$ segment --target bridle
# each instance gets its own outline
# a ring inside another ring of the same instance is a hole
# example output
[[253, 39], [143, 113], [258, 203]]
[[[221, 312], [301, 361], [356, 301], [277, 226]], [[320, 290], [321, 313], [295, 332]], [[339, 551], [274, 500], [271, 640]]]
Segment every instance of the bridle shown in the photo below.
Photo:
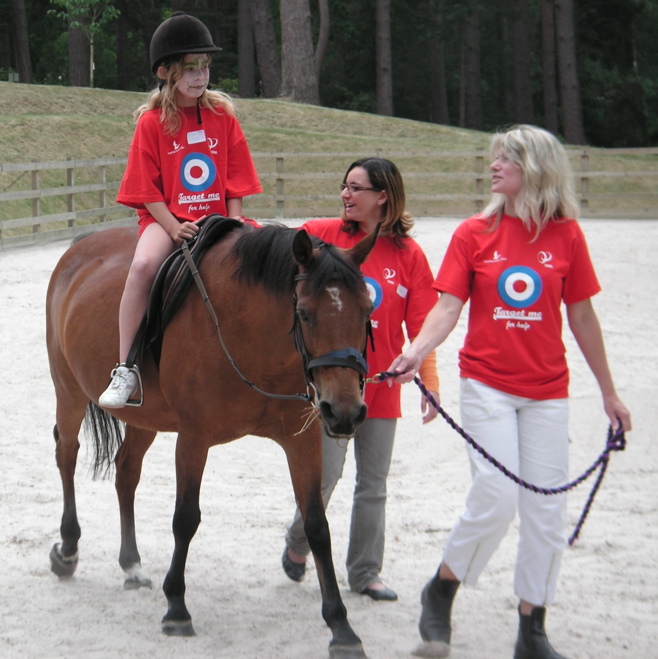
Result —
[[[312, 370], [318, 367], [343, 367], [355, 369], [359, 374], [359, 384], [362, 395], [365, 383], [365, 376], [368, 370], [367, 357], [368, 339], [374, 352], [374, 337], [371, 322], [368, 318], [366, 325], [366, 340], [362, 352], [353, 347], [329, 352], [319, 357], [311, 358], [306, 347], [301, 326], [297, 312], [298, 299], [296, 292], [293, 298], [293, 326], [291, 330], [294, 338], [295, 346], [302, 359], [303, 371], [308, 391], [312, 389], [317, 398], [317, 390], [314, 383]], [[309, 274], [299, 273], [293, 278], [296, 283], [310, 278]]]
[[[243, 382], [264, 396], [275, 399], [286, 400], [302, 400], [317, 405], [318, 390], [314, 383], [313, 374], [313, 369], [324, 366], [334, 366], [350, 368], [356, 370], [359, 374], [360, 389], [362, 394], [365, 383], [365, 378], [368, 368], [366, 357], [368, 338], [374, 351], [374, 339], [370, 320], [367, 321], [366, 336], [366, 341], [362, 352], [352, 347], [341, 350], [332, 351], [316, 358], [311, 358], [306, 347], [301, 326], [297, 312], [298, 297], [296, 291], [293, 296], [293, 325], [290, 331], [293, 335], [295, 346], [302, 359], [303, 370], [306, 386], [306, 393], [286, 394], [276, 394], [262, 390], [257, 385], [246, 378], [233, 359], [223, 339], [219, 325], [218, 319], [200, 276], [198, 269], [190, 253], [188, 243], [183, 241], [182, 252], [203, 299], [205, 305], [215, 325], [220, 344], [230, 364]], [[299, 273], [294, 277], [295, 285], [310, 278], [309, 274]]]

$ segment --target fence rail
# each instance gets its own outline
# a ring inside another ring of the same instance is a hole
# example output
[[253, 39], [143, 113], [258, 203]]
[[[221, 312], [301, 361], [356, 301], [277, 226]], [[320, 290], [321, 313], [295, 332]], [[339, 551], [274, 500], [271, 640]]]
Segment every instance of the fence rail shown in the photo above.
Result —
[[[101, 158], [93, 160], [71, 159], [65, 161], [0, 164], [0, 249], [75, 236], [79, 233], [114, 226], [135, 224], [135, 211], [116, 204], [114, 198], [126, 164], [126, 158]], [[338, 215], [339, 209], [338, 187], [347, 163], [365, 155], [361, 153], [300, 153], [294, 152], [256, 153], [254, 157], [264, 190], [263, 194], [245, 199], [244, 214], [251, 217], [279, 219]], [[569, 149], [583, 216], [626, 218], [658, 218], [658, 149], [600, 149]], [[464, 216], [479, 211], [488, 199], [488, 154], [484, 151], [426, 151], [373, 153], [394, 160], [403, 172], [407, 194], [407, 207], [414, 216]]]

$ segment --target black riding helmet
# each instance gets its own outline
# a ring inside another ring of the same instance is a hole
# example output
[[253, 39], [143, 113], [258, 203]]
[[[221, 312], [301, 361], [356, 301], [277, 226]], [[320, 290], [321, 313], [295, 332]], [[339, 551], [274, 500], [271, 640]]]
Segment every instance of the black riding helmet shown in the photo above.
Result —
[[220, 47], [214, 45], [209, 29], [198, 19], [177, 10], [155, 30], [150, 43], [150, 59], [152, 71], [154, 75], [159, 66], [168, 60], [180, 55], [196, 53], [215, 53], [221, 51]]

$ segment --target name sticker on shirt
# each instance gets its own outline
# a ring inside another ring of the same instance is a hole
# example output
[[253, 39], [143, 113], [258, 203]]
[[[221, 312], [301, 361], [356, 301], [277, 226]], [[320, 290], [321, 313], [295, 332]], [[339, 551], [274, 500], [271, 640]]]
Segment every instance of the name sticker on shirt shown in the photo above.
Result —
[[205, 131], [202, 128], [201, 130], [193, 131], [187, 133], [187, 141], [189, 145], [201, 143], [206, 141]]
[[408, 289], [402, 285], [401, 284], [397, 286], [396, 292], [400, 297], [404, 299], [407, 295], [408, 293]]

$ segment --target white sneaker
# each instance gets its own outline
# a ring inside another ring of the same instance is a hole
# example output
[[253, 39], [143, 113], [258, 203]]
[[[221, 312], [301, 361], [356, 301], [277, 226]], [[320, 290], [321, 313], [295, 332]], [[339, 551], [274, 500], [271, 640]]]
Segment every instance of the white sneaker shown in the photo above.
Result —
[[134, 370], [129, 368], [124, 365], [118, 365], [111, 374], [112, 379], [107, 389], [101, 395], [99, 399], [99, 406], [107, 408], [120, 408], [125, 407], [128, 401], [137, 388], [138, 381], [138, 377]]

